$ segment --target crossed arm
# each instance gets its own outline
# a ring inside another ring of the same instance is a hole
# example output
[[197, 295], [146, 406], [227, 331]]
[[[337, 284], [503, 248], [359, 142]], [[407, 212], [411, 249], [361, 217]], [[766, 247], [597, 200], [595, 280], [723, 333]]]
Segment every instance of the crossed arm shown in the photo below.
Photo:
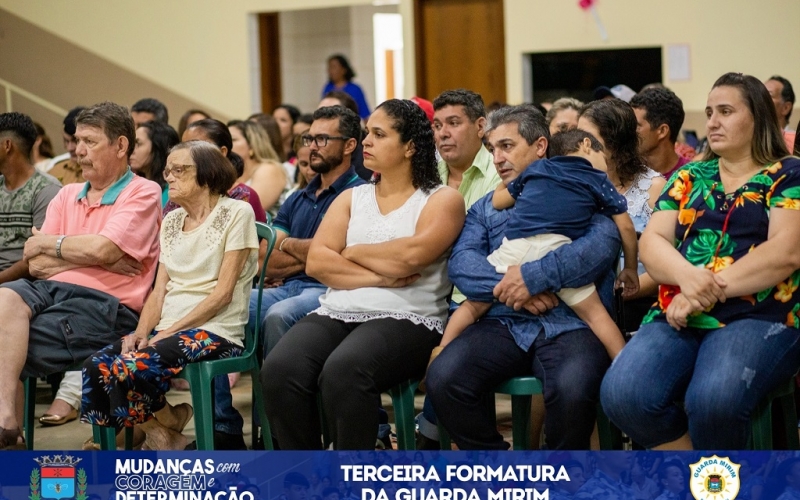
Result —
[[283, 279], [294, 275], [304, 271], [308, 257], [309, 249], [311, 245], [311, 239], [306, 239], [292, 238], [287, 234], [280, 230], [278, 230], [274, 249], [268, 262], [267, 269], [267, 276], [272, 279]]
[[800, 211], [772, 207], [770, 211], [768, 239], [729, 266], [717, 273], [705, 268], [692, 266], [674, 246], [674, 237], [678, 211], [661, 211], [654, 213], [641, 239], [642, 260], [653, 279], [659, 283], [679, 286], [682, 292], [675, 296], [667, 311], [667, 319], [674, 328], [686, 327], [686, 317], [691, 313], [703, 310], [719, 301], [724, 302], [726, 298], [744, 296], [755, 293], [775, 285], [789, 276], [800, 267], [800, 255], [795, 250], [800, 244]]
[[31, 276], [41, 279], [46, 279], [61, 272], [82, 267], [101, 266], [113, 272], [126, 275], [138, 275], [141, 271], [143, 265], [123, 252], [118, 246], [105, 236], [97, 235], [74, 235], [63, 238], [61, 248], [61, 258], [57, 257], [56, 246], [59, 235], [46, 235], [33, 227], [33, 236], [27, 240], [23, 254], [23, 261], [27, 262]]
[[346, 194], [339, 195], [329, 209], [311, 244], [305, 272], [327, 286], [338, 289], [352, 289], [364, 287], [404, 287], [419, 278], [419, 272], [443, 255], [453, 243], [461, 230], [464, 218], [464, 202], [460, 195], [453, 189], [441, 189], [429, 199], [419, 218], [414, 235], [376, 244], [363, 244], [346, 247], [346, 238], [350, 215], [352, 195]]

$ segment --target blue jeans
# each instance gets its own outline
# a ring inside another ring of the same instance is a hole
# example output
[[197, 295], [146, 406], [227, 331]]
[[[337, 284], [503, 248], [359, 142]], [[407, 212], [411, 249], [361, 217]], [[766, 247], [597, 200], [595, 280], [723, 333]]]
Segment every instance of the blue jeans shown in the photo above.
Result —
[[[296, 281], [291, 282], [275, 288], [265, 288], [262, 295], [261, 314], [262, 321], [259, 331], [264, 349], [264, 358], [268, 354], [286, 332], [298, 321], [319, 306], [319, 298], [328, 288], [321, 284]], [[228, 376], [219, 376], [214, 378], [215, 410], [215, 430], [230, 434], [243, 434], [243, 419], [237, 410], [233, 407]], [[253, 328], [256, 322], [257, 290], [253, 290], [251, 294], [248, 327]]]
[[[602, 384], [601, 398], [604, 409], [609, 418], [635, 441], [648, 449], [677, 439], [688, 432], [695, 449], [743, 449], [747, 445], [750, 428], [750, 414], [761, 399], [780, 383], [785, 382], [797, 371], [800, 358], [800, 330], [777, 323], [760, 320], [747, 319], [732, 322], [720, 329], [708, 331], [687, 328], [677, 331], [664, 322], [655, 322], [643, 326], [614, 361]], [[676, 402], [684, 401], [684, 410]]]
[[512, 377], [532, 374], [542, 380], [545, 406], [547, 411], [545, 419], [546, 444], [549, 449], [588, 449], [594, 425], [601, 381], [610, 361], [602, 344], [589, 329], [574, 330], [549, 339], [540, 334], [527, 352], [518, 347], [509, 329], [497, 320], [484, 319], [467, 328], [460, 336], [448, 345], [430, 367], [427, 381], [428, 395], [439, 419], [460, 449], [507, 449], [508, 445], [498, 433], [494, 413], [484, 402], [494, 403], [493, 398], [487, 398], [498, 384]]

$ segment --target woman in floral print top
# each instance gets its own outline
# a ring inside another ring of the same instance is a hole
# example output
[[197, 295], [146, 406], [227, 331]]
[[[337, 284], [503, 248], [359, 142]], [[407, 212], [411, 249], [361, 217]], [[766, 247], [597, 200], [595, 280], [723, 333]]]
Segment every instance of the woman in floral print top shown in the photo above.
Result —
[[658, 301], [645, 317], [641, 329], [621, 353], [605, 377], [601, 395], [605, 411], [621, 429], [647, 448], [684, 449], [743, 449], [748, 443], [750, 413], [766, 394], [797, 371], [800, 360], [800, 251], [800, 159], [788, 155], [767, 90], [757, 78], [729, 72], [718, 79], [709, 95], [706, 109], [708, 138], [711, 150], [704, 161], [688, 164], [672, 176], [659, 199], [650, 222], [641, 239], [641, 256], [649, 274], [660, 284]]

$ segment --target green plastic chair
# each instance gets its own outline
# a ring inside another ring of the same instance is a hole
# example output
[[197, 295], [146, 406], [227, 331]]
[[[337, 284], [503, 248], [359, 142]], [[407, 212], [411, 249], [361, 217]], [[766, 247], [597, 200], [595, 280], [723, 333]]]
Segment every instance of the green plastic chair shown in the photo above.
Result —
[[[500, 384], [494, 389], [494, 393], [511, 395], [512, 415], [512, 428], [513, 450], [531, 450], [531, 441], [530, 437], [531, 427], [531, 396], [542, 394], [542, 383], [538, 378], [531, 376], [525, 376], [511, 378]], [[440, 448], [447, 451], [451, 450], [451, 439], [442, 425], [438, 424]]]
[[[189, 382], [194, 410], [197, 450], [214, 450], [213, 394], [212, 385], [215, 376], [239, 372], [249, 372], [252, 379], [252, 398], [261, 422], [263, 436], [270, 436], [269, 424], [265, 413], [259, 375], [260, 371], [260, 362], [256, 347], [259, 331], [260, 317], [257, 317], [254, 330], [246, 329], [245, 336], [245, 350], [239, 357], [189, 363], [178, 376]], [[267, 239], [267, 249], [258, 283], [258, 312], [260, 309], [268, 260], [275, 243], [275, 230], [269, 225], [257, 222], [256, 227], [259, 238]], [[102, 428], [93, 430], [100, 439], [101, 449], [114, 449], [114, 428]], [[264, 438], [265, 449], [272, 450], [272, 440]], [[254, 446], [258, 433], [254, 427], [252, 437]]]
[[[409, 379], [391, 388], [386, 392], [391, 398], [395, 416], [395, 428], [397, 436], [397, 450], [416, 450], [415, 432], [416, 430], [414, 398], [420, 379]], [[332, 441], [328, 432], [327, 421], [321, 398], [318, 393], [317, 402], [322, 430], [323, 446], [326, 450]]]
[[392, 399], [395, 417], [395, 423], [397, 438], [397, 448], [400, 450], [416, 450], [415, 431], [415, 417], [414, 396], [420, 380], [407, 380], [391, 388], [388, 393]]
[[782, 384], [767, 395], [767, 397], [761, 400], [751, 416], [751, 427], [750, 448], [757, 450], [773, 450], [772, 415], [772, 405], [774, 400], [778, 400], [782, 411], [788, 450], [795, 450], [800, 449], [800, 439], [798, 435], [797, 424], [798, 420], [794, 401], [795, 377], [791, 377], [787, 382]]

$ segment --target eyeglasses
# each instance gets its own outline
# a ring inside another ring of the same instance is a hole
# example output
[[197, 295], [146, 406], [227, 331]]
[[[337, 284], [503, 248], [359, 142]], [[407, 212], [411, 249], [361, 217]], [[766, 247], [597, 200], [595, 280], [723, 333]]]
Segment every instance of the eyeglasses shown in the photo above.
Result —
[[300, 138], [302, 139], [303, 146], [307, 147], [311, 146], [312, 142], [316, 143], [317, 147], [325, 147], [329, 140], [340, 140], [345, 141], [349, 139], [348, 137], [340, 136], [335, 136], [319, 135], [315, 136], [309, 135], [304, 135]]
[[175, 164], [173, 165], [167, 165], [163, 172], [163, 176], [166, 181], [170, 174], [176, 179], [181, 178], [189, 169], [197, 167], [194, 165], [185, 165]]

